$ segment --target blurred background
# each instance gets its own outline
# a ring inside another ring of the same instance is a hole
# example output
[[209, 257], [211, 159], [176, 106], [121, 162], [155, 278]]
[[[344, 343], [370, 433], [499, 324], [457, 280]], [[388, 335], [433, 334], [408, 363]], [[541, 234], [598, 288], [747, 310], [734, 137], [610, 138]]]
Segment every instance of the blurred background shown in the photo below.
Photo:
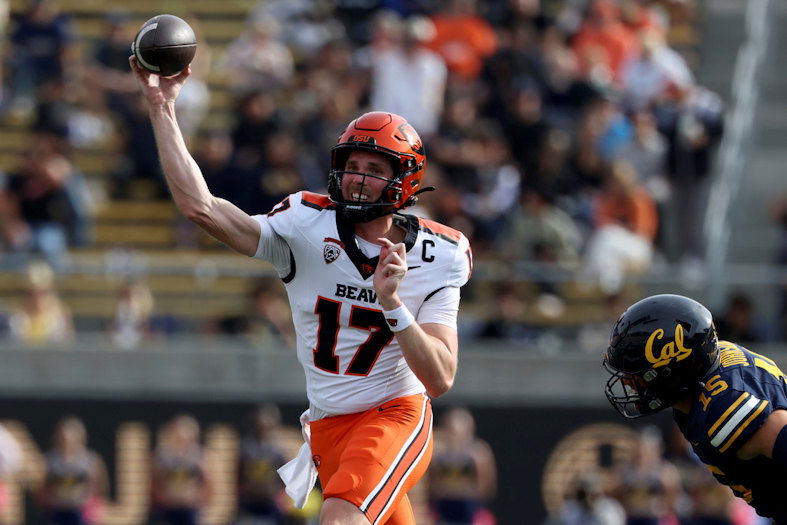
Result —
[[14, 0], [0, 0], [0, 358], [0, 523], [136, 523], [310, 523], [318, 511], [318, 496], [302, 512], [291, 509], [273, 472], [301, 444], [297, 417], [307, 405], [284, 288], [269, 265], [232, 253], [183, 220], [167, 197], [143, 100], [128, 69], [129, 45], [141, 23], [160, 12], [182, 16], [194, 27], [199, 43], [190, 78], [177, 102], [179, 123], [212, 191], [252, 214], [265, 213], [283, 197], [301, 189], [324, 192], [330, 149], [348, 121], [368, 109], [399, 112], [417, 128], [428, 150], [427, 182], [439, 191], [424, 194], [412, 212], [458, 228], [470, 238], [475, 257], [473, 278], [462, 291], [460, 369], [454, 389], [435, 402], [437, 446], [429, 475], [414, 491], [419, 523], [531, 524], [554, 523], [624, 523], [626, 517], [651, 523], [757, 523], [753, 515], [707, 478], [665, 415], [643, 423], [623, 421], [604, 400], [601, 358], [612, 323], [628, 304], [653, 293], [682, 293], [705, 303], [714, 313], [719, 334], [787, 365], [787, 184], [784, 180], [787, 76], [783, 70], [787, 8], [772, 0]]

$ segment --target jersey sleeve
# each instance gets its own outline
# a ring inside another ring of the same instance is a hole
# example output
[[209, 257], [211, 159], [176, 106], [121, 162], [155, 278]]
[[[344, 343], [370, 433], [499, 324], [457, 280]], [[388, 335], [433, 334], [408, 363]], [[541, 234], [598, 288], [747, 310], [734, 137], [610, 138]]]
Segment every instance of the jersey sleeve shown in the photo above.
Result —
[[276, 270], [280, 278], [283, 278], [289, 274], [291, 269], [291, 251], [285, 239], [278, 235], [271, 226], [270, 221], [266, 215], [257, 215], [252, 217], [259, 222], [261, 228], [260, 235], [257, 249], [253, 257], [259, 259], [265, 260], [271, 263]]
[[260, 223], [261, 231], [257, 251], [253, 257], [269, 261], [276, 269], [279, 276], [283, 278], [290, 273], [292, 264], [292, 253], [288, 240], [292, 236], [295, 220], [295, 206], [301, 199], [301, 192], [290, 195], [284, 199], [265, 215], [257, 215], [253, 218]]
[[452, 265], [449, 270], [447, 282], [447, 286], [460, 287], [467, 283], [471, 276], [473, 263], [472, 252], [468, 239], [462, 234], [460, 234]]
[[[707, 413], [705, 418], [708, 443], [720, 453], [734, 453], [750, 439], [764, 423], [773, 410], [771, 403], [759, 391], [745, 391], [734, 389], [729, 389], [713, 396], [708, 404]], [[708, 382], [708, 386], [714, 386], [712, 377]]]
[[458, 287], [444, 287], [429, 295], [418, 311], [416, 318], [419, 324], [433, 323], [445, 325], [455, 329], [457, 328], [457, 321], [460, 298], [460, 291]]

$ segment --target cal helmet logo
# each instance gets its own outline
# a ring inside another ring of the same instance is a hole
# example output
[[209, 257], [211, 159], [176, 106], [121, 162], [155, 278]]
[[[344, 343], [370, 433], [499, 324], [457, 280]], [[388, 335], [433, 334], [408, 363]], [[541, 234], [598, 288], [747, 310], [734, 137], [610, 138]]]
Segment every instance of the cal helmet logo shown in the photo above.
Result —
[[325, 243], [323, 251], [323, 257], [326, 263], [326, 264], [330, 264], [339, 258], [343, 244], [341, 241], [328, 237], [324, 238]]
[[682, 325], [677, 324], [675, 329], [674, 340], [666, 343], [661, 347], [657, 354], [654, 350], [655, 341], [663, 338], [665, 333], [663, 329], [656, 329], [648, 338], [645, 349], [645, 357], [655, 368], [667, 365], [674, 360], [680, 361], [691, 355], [692, 349], [684, 347], [684, 333]]

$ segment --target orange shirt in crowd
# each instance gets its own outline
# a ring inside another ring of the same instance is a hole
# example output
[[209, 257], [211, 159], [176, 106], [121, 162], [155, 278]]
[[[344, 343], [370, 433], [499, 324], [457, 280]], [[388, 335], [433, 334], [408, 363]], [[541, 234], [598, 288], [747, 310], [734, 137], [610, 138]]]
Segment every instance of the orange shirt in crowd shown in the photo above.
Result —
[[637, 188], [628, 197], [620, 196], [602, 195], [598, 200], [596, 212], [596, 223], [598, 227], [609, 224], [618, 224], [651, 241], [655, 238], [659, 223], [658, 213], [655, 203], [650, 195], [645, 189]]
[[494, 30], [487, 21], [480, 17], [473, 15], [437, 15], [432, 19], [435, 26], [435, 36], [426, 46], [442, 56], [450, 72], [469, 79], [477, 78], [481, 71], [484, 59], [493, 54], [497, 48], [497, 40]]
[[628, 59], [637, 55], [639, 51], [639, 43], [635, 32], [624, 25], [620, 19], [619, 8], [612, 2], [602, 0], [595, 2], [591, 8], [592, 12], [574, 36], [572, 47], [578, 59], [582, 73], [586, 74], [597, 64], [603, 64], [608, 68], [613, 79], [617, 79], [623, 65]]

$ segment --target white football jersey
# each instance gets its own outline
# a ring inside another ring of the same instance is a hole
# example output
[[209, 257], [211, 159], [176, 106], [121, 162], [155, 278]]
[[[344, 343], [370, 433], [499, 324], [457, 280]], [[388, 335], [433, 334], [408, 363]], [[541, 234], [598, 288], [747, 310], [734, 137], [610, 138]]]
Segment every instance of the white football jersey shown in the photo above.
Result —
[[[407, 365], [395, 336], [388, 328], [373, 286], [373, 275], [378, 257], [369, 258], [358, 248], [352, 224], [342, 219], [327, 196], [306, 192], [299, 192], [288, 197], [266, 215], [255, 216], [262, 226], [261, 242], [255, 257], [271, 260], [285, 283], [297, 336], [297, 356], [306, 373], [308, 398], [312, 406], [326, 414], [336, 415], [364, 411], [396, 397], [424, 392], [425, 388]], [[472, 255], [467, 238], [459, 232], [435, 222], [409, 215], [394, 216], [405, 227], [408, 270], [397, 291], [401, 299], [419, 323], [456, 324], [456, 312], [451, 312], [447, 318], [421, 306], [443, 288], [462, 287], [467, 281], [472, 268]]]

